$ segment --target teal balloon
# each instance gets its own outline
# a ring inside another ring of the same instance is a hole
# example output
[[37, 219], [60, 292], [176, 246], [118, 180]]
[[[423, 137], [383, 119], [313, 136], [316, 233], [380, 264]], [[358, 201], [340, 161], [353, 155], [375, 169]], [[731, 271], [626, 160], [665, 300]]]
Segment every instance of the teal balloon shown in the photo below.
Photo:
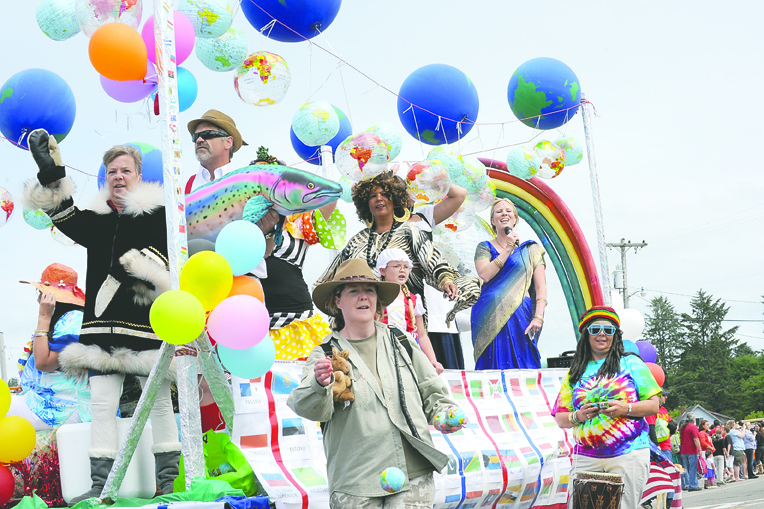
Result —
[[248, 45], [246, 35], [242, 32], [232, 27], [228, 31], [217, 38], [213, 39], [205, 39], [201, 38], [197, 39], [195, 46], [196, 56], [205, 67], [217, 72], [224, 72], [237, 69], [244, 61], [248, 52]]
[[231, 373], [241, 378], [252, 379], [260, 377], [270, 370], [275, 360], [276, 351], [274, 342], [268, 334], [264, 339], [252, 347], [244, 350], [228, 348], [220, 344], [217, 345], [217, 350], [220, 360], [225, 368]]
[[191, 72], [182, 67], [177, 67], [177, 80], [179, 103], [179, 111], [182, 112], [186, 110], [192, 106], [196, 99], [198, 94], [198, 86], [197, 81]]
[[640, 353], [638, 346], [632, 341], [630, 340], [623, 340], [624, 349], [626, 353], [630, 352], [639, 355]]
[[252, 271], [262, 260], [265, 253], [266, 243], [264, 235], [257, 225], [245, 220], [238, 220], [227, 224], [220, 232], [215, 242], [215, 251], [226, 259], [230, 266], [234, 276], [240, 276]]
[[80, 27], [76, 17], [75, 0], [42, 0], [37, 4], [36, 15], [37, 24], [44, 34], [55, 41], [62, 41], [70, 38], [80, 32]]

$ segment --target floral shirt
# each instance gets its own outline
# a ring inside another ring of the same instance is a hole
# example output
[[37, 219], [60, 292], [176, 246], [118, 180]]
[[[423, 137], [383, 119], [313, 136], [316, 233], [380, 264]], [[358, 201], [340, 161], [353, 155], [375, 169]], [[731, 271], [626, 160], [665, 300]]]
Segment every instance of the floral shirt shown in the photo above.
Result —
[[[63, 424], [74, 412], [78, 412], [83, 423], [91, 421], [90, 400], [90, 390], [87, 380], [78, 380], [68, 376], [58, 370], [50, 372], [44, 372], [36, 369], [33, 352], [29, 356], [21, 375], [21, 383], [25, 403], [41, 420], [50, 426], [57, 426]], [[82, 311], [68, 311], [55, 324], [53, 332], [53, 338], [49, 345], [51, 351], [59, 352], [71, 343], [78, 342], [83, 316]]]
[[[553, 416], [558, 412], [569, 412], [580, 409], [585, 403], [612, 400], [631, 402], [643, 401], [662, 392], [646, 365], [638, 356], [628, 355], [621, 358], [621, 371], [613, 377], [600, 377], [596, 375], [605, 360], [590, 361], [580, 380], [571, 388], [569, 381], [569, 375], [565, 377], [553, 410]], [[607, 458], [625, 455], [633, 450], [649, 447], [649, 426], [644, 418], [611, 417], [601, 413], [572, 429], [577, 443], [575, 453], [590, 457]]]

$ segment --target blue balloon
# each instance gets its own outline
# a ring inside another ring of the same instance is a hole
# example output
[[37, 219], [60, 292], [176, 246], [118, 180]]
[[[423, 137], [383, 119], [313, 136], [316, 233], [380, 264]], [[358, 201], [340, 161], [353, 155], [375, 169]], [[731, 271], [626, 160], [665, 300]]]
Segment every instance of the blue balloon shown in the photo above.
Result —
[[558, 60], [552, 58], [540, 57], [528, 61], [519, 66], [510, 79], [507, 94], [510, 107], [517, 118], [527, 126], [544, 130], [558, 128], [575, 115], [579, 108], [581, 97], [581, 88], [577, 77], [570, 67]]
[[177, 67], [177, 81], [179, 101], [179, 111], [182, 112], [191, 107], [197, 98], [198, 90], [197, 81], [191, 72], [182, 67]]
[[[311, 164], [320, 165], [320, 146], [309, 146], [303, 143], [296, 135], [290, 126], [290, 137], [293, 148], [300, 158]], [[337, 106], [332, 106], [336, 112], [340, 119], [340, 125], [338, 133], [326, 144], [332, 147], [334, 153], [336, 154], [337, 147], [349, 136], [352, 134], [352, 127], [349, 119]]]
[[220, 344], [216, 346], [219, 358], [225, 368], [231, 373], [241, 378], [252, 379], [263, 376], [272, 366], [275, 360], [275, 345], [270, 335], [266, 335], [263, 339], [254, 346], [247, 349], [235, 349], [226, 347]]
[[[314, 37], [325, 31], [336, 17], [343, 0], [291, 0], [287, 2], [283, 0], [258, 0], [257, 3], [246, 0], [241, 3], [241, 8], [249, 23], [258, 31], [267, 37], [282, 42], [300, 42]], [[271, 26], [267, 26], [275, 20], [278, 20]], [[261, 31], [265, 26], [269, 27]]]
[[629, 340], [623, 340], [624, 349], [626, 353], [630, 352], [639, 355], [640, 353], [639, 349], [635, 343], [633, 341]]
[[[129, 142], [123, 144], [139, 149], [142, 159], [142, 167], [141, 172], [143, 181], [163, 183], [163, 168], [162, 153], [160, 149], [149, 144], [140, 142]], [[101, 189], [105, 184], [105, 166], [101, 163], [98, 173], [98, 188]]]
[[46, 69], [33, 68], [17, 73], [7, 80], [0, 90], [0, 130], [6, 138], [19, 143], [24, 149], [28, 149], [26, 135], [33, 130], [43, 128], [59, 142], [67, 136], [73, 125], [76, 113], [76, 104], [72, 90], [60, 76]]
[[262, 260], [265, 253], [266, 245], [265, 237], [259, 227], [255, 224], [245, 220], [237, 220], [228, 224], [221, 229], [215, 241], [215, 252], [224, 257], [230, 266], [234, 276], [241, 276], [255, 269]]
[[477, 91], [472, 81], [460, 69], [444, 64], [431, 64], [420, 68], [409, 75], [400, 88], [397, 106], [399, 118], [406, 131], [417, 140], [430, 145], [450, 144], [465, 136], [470, 131], [477, 120], [479, 109], [479, 100]]

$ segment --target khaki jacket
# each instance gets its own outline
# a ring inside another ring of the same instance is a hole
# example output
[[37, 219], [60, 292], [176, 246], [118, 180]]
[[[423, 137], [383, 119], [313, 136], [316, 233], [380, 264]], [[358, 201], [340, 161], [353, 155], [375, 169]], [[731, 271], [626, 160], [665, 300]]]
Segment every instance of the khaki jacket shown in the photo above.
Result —
[[[327, 458], [327, 469], [330, 494], [336, 491], [362, 497], [378, 497], [388, 495], [380, 486], [380, 475], [387, 467], [397, 467], [406, 472], [406, 464], [402, 444], [404, 438], [431, 463], [434, 471], [443, 470], [449, 457], [435, 448], [428, 427], [437, 413], [455, 404], [450, 398], [446, 384], [441, 380], [425, 355], [412, 340], [413, 360], [401, 345], [398, 349], [398, 360], [405, 393], [406, 405], [421, 439], [412, 436], [401, 408], [392, 347], [393, 336], [385, 324], [375, 322], [377, 337], [377, 370], [382, 383], [380, 388], [377, 379], [353, 348], [352, 343], [335, 331], [323, 341], [350, 352], [352, 390], [356, 398], [346, 409], [343, 403], [333, 404], [331, 383], [324, 388], [317, 381], [314, 374], [314, 363], [325, 356], [320, 346], [315, 347], [306, 361], [300, 386], [291, 393], [287, 404], [299, 415], [310, 420], [324, 422], [324, 448]], [[417, 379], [415, 380], [407, 365], [412, 367]], [[408, 490], [408, 482], [403, 490]]]

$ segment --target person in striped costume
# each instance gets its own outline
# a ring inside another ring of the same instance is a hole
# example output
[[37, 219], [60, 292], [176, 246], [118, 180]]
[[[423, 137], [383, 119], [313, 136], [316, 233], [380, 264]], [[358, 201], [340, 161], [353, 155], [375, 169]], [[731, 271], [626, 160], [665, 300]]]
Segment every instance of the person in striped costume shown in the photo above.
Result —
[[[276, 347], [276, 358], [286, 360], [306, 358], [314, 347], [332, 332], [325, 320], [314, 312], [312, 299], [302, 272], [309, 246], [319, 244], [331, 248], [345, 236], [346, 222], [334, 202], [315, 211], [283, 217], [271, 209], [257, 224], [266, 236], [266, 255], [264, 260], [267, 276], [260, 279], [263, 289], [266, 307], [270, 315], [270, 335]], [[269, 153], [267, 148], [261, 146], [258, 150], [258, 158], [250, 164], [285, 164]], [[277, 245], [275, 232], [280, 222], [282, 233], [281, 243]]]

